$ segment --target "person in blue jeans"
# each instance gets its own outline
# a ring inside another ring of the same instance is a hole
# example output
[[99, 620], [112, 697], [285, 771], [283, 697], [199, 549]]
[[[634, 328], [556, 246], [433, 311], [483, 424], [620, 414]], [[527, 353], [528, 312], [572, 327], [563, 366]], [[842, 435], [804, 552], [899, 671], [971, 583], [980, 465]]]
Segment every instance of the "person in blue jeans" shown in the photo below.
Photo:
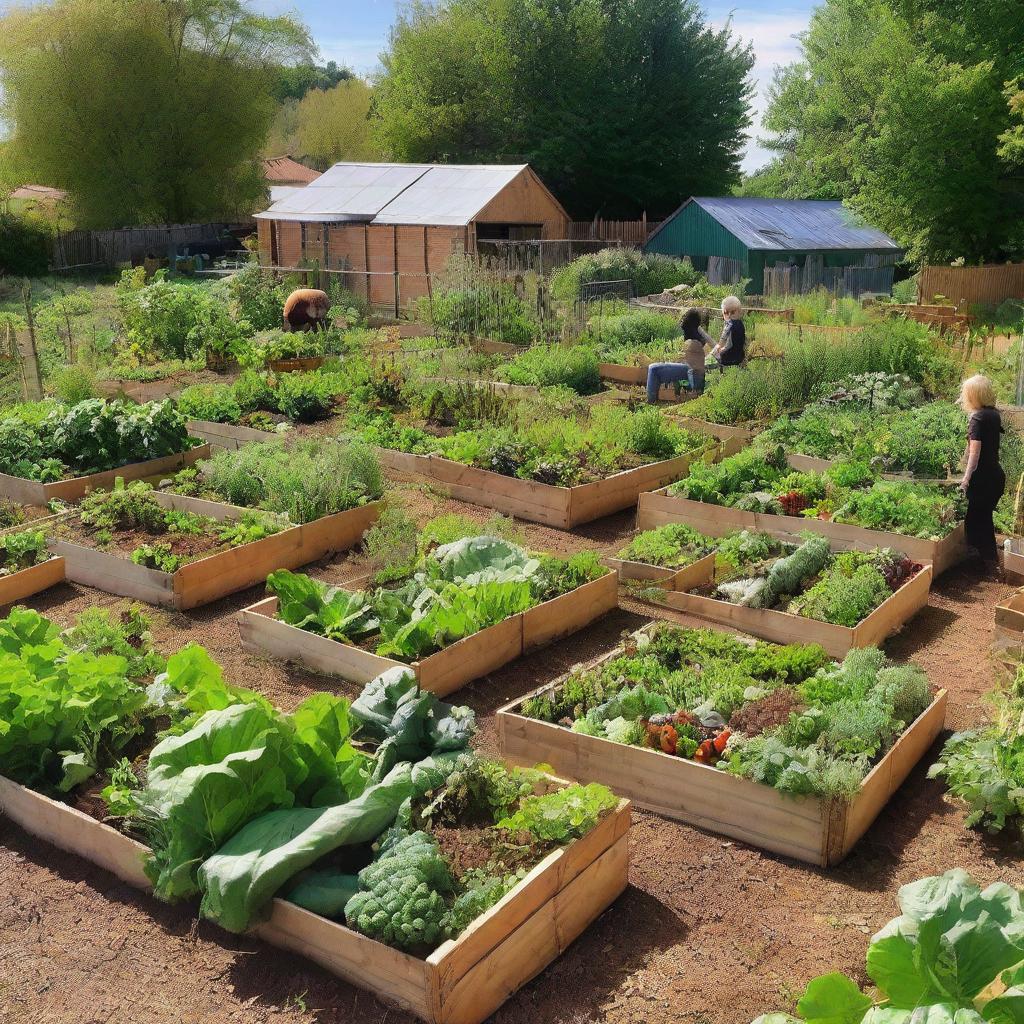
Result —
[[697, 394], [703, 392], [705, 376], [705, 346], [713, 343], [713, 339], [702, 329], [700, 310], [690, 307], [684, 313], [680, 322], [684, 344], [680, 362], [653, 363], [648, 366], [647, 383], [647, 403], [652, 404], [657, 403], [660, 390], [664, 384], [684, 382]]

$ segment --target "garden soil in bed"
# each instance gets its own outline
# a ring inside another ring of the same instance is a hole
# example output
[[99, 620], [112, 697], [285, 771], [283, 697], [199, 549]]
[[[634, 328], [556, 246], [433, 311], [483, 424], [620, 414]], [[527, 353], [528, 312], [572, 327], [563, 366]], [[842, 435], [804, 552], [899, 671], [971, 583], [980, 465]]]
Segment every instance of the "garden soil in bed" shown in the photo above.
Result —
[[[924, 778], [935, 749], [918, 766], [844, 863], [826, 873], [633, 809], [630, 887], [554, 964], [507, 1002], [492, 1018], [499, 1024], [576, 1024], [597, 1019], [614, 1024], [642, 1024], [663, 1019], [688, 1024], [745, 1024], [764, 1011], [792, 1008], [792, 999], [818, 974], [841, 969], [865, 984], [864, 953], [871, 934], [897, 914], [896, 891], [905, 882], [954, 867], [966, 868], [982, 885], [1001, 879], [1021, 884], [1019, 851], [962, 829], [963, 809], [943, 803], [943, 785]], [[0, 820], [0, 947], [3, 951], [0, 1021], [64, 1024], [107, 1021], [119, 1024], [383, 1024], [407, 1024], [413, 1019], [338, 981], [302, 959], [196, 921], [193, 907], [166, 907], [83, 861], [61, 853]], [[887, 648], [895, 657], [914, 657], [949, 694], [947, 728], [959, 729], [984, 721], [993, 674], [987, 658], [995, 604], [1013, 592], [1011, 585], [981, 578], [967, 566], [953, 568], [935, 583], [927, 606]], [[263, 595], [258, 587], [184, 615], [151, 608], [157, 643], [166, 648], [192, 641], [204, 644], [235, 682], [258, 689], [287, 710], [333, 681], [240, 651], [234, 614]], [[496, 750], [495, 709], [617, 645], [621, 634], [648, 621], [625, 597], [626, 608], [459, 691], [458, 700], [473, 706], [481, 717], [480, 747]], [[567, 532], [526, 524], [529, 546], [562, 554], [592, 546], [611, 556], [630, 540], [633, 515], [628, 512]], [[27, 602], [64, 624], [89, 606], [121, 607], [125, 602], [86, 588], [64, 585]], [[483, 523], [491, 511], [433, 497], [425, 487], [402, 490], [420, 522], [442, 512], [461, 512]], [[338, 582], [350, 562], [342, 558], [312, 568], [313, 575]], [[689, 625], [707, 624], [668, 612], [664, 615]], [[342, 691], [353, 696], [358, 687], [341, 684]]]

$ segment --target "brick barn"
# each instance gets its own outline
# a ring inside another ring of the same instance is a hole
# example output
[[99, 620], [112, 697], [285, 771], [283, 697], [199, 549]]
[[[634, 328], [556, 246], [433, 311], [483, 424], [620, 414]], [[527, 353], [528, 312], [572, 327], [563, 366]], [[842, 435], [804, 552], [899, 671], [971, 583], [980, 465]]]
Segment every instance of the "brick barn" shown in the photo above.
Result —
[[403, 306], [428, 292], [427, 277], [441, 273], [454, 252], [475, 252], [477, 240], [520, 240], [565, 238], [569, 215], [528, 165], [450, 165], [338, 163], [301, 189], [287, 195], [257, 216], [261, 264], [288, 269], [315, 267], [345, 271], [345, 286], [378, 305]]

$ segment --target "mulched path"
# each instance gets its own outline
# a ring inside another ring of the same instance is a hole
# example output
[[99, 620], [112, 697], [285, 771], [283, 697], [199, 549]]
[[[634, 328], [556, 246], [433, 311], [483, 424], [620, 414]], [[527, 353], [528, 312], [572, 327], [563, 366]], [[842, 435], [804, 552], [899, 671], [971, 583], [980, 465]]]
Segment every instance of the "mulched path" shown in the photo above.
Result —
[[[561, 958], [507, 1002], [492, 1019], [503, 1024], [600, 1021], [629, 1024], [665, 1019], [684, 1024], [744, 1024], [766, 1010], [790, 1009], [808, 979], [838, 969], [865, 983], [864, 955], [869, 936], [895, 915], [898, 886], [922, 876], [961, 866], [983, 884], [1000, 879], [1024, 886], [1019, 848], [962, 829], [963, 810], [944, 801], [943, 786], [924, 777], [938, 746], [913, 773], [844, 864], [827, 872], [635, 810], [629, 889]], [[192, 907], [165, 907], [84, 861], [64, 854], [0, 820], [0, 1024], [250, 1024], [283, 1020], [313, 1024], [404, 1024], [412, 1019], [301, 959], [197, 921]], [[959, 568], [941, 577], [928, 605], [888, 647], [895, 658], [915, 658], [950, 695], [947, 727], [960, 728], [985, 720], [995, 670], [989, 654], [994, 606], [1012, 587]], [[357, 687], [241, 652], [234, 613], [263, 596], [259, 587], [186, 614], [152, 610], [157, 642], [167, 650], [198, 641], [224, 666], [228, 679], [261, 691], [286, 709], [314, 691], [334, 688], [353, 697]], [[494, 711], [501, 705], [616, 645], [622, 633], [646, 622], [642, 606], [628, 605], [576, 635], [466, 687], [456, 697], [476, 710], [481, 720], [480, 747], [495, 750]], [[612, 554], [629, 538], [633, 514], [624, 513], [567, 533], [528, 524], [525, 528], [530, 546], [560, 554], [590, 547]], [[62, 585], [40, 596], [33, 605], [64, 625], [89, 605], [120, 606], [120, 600], [80, 586]], [[410, 485], [402, 488], [403, 499], [420, 521], [442, 512], [460, 512], [482, 522], [492, 513]], [[314, 574], [337, 583], [356, 572], [349, 559], [317, 567]]]

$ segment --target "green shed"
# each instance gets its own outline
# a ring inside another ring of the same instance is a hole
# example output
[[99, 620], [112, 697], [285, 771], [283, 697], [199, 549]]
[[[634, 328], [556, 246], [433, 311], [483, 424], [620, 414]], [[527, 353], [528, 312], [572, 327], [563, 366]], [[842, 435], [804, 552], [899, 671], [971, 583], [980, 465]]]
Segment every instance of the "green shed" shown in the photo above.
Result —
[[706, 273], [710, 266], [716, 279], [728, 283], [749, 277], [748, 292], [760, 295], [765, 289], [764, 270], [781, 264], [801, 268], [805, 291], [818, 284], [828, 285], [842, 277], [844, 267], [888, 271], [879, 275], [878, 287], [867, 287], [863, 290], [885, 291], [892, 287], [892, 266], [903, 254], [898, 244], [883, 232], [861, 222], [838, 201], [797, 200], [727, 197], [722, 198], [694, 197], [686, 201], [652, 233], [644, 247], [645, 251], [690, 258], [696, 268]]

